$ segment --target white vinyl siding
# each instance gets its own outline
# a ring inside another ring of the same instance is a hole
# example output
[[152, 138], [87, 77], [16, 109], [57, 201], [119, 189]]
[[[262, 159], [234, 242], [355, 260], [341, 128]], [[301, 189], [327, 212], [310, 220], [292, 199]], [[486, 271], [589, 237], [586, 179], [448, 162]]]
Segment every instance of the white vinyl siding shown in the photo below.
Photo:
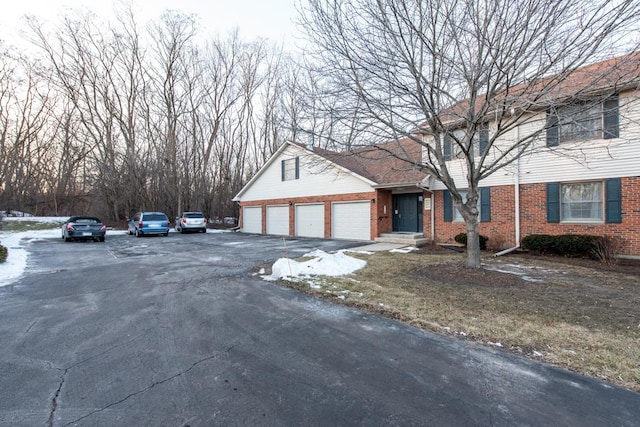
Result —
[[370, 226], [371, 218], [370, 201], [362, 202], [332, 203], [332, 237], [336, 239], [359, 240], [371, 241], [371, 230]]
[[[633, 142], [640, 140], [640, 99], [637, 92], [627, 92], [619, 94], [619, 138], [607, 139], [600, 138], [583, 141], [565, 142], [556, 147], [550, 148], [546, 147], [546, 132], [541, 132], [528, 153], [522, 156], [519, 162], [515, 162], [481, 181], [480, 186], [514, 185], [516, 168], [519, 167], [519, 184], [532, 184], [548, 182], [580, 181], [633, 176], [638, 176], [638, 166], [640, 162], [640, 145]], [[505, 147], [542, 129], [546, 120], [546, 111], [527, 118], [527, 122], [502, 136], [496, 143]], [[464, 161], [456, 159], [448, 162], [449, 171], [459, 188], [467, 188], [466, 172]], [[444, 185], [436, 180], [433, 190], [445, 190]], [[490, 129], [493, 124], [489, 122]]]
[[242, 231], [246, 233], [262, 233], [262, 209], [259, 205], [258, 207], [243, 207], [243, 224]]
[[[341, 194], [372, 192], [371, 183], [326, 161], [317, 155], [313, 155], [298, 147], [289, 145], [282, 153], [262, 170], [258, 179], [250, 185], [237, 201], [247, 201], [281, 199]], [[282, 181], [282, 160], [291, 159], [299, 156], [299, 179]]]
[[309, 237], [324, 238], [324, 221], [325, 217], [324, 212], [324, 204], [300, 204], [295, 206], [295, 232], [296, 236]]
[[266, 206], [266, 233], [273, 235], [289, 235], [289, 205], [280, 205], [276, 206]]

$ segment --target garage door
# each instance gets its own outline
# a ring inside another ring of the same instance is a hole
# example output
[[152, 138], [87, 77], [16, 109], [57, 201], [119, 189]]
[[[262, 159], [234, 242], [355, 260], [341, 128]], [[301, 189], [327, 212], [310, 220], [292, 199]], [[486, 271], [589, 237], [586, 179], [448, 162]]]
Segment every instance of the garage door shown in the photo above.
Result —
[[365, 202], [334, 203], [332, 206], [332, 237], [338, 239], [361, 240], [371, 240], [370, 221], [370, 202]]
[[303, 204], [295, 206], [295, 236], [324, 238], [324, 204]]
[[243, 222], [243, 226], [242, 231], [246, 233], [262, 233], [262, 209], [259, 205], [258, 207], [243, 207], [242, 218]]
[[289, 235], [289, 205], [279, 205], [277, 206], [267, 206], [266, 215], [267, 226], [266, 230], [267, 234], [276, 235]]

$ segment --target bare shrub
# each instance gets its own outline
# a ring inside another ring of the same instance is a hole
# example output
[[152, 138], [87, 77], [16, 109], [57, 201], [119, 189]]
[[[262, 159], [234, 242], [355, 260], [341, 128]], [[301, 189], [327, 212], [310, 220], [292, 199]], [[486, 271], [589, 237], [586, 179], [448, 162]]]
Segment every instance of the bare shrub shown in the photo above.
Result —
[[618, 253], [622, 245], [622, 239], [611, 236], [602, 236], [595, 240], [593, 247], [593, 253], [596, 259], [597, 259], [602, 263], [608, 265], [612, 265], [617, 263], [616, 253]]

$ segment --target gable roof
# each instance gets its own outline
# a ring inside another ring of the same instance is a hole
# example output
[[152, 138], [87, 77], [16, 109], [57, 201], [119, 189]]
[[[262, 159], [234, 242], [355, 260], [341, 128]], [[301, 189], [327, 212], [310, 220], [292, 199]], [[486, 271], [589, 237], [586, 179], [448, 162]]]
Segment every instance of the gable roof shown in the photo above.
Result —
[[[288, 147], [292, 146], [305, 151], [308, 155], [317, 156], [344, 171], [374, 187], [387, 187], [411, 184], [415, 185], [425, 179], [428, 175], [416, 166], [421, 160], [421, 145], [407, 138], [376, 145], [359, 147], [351, 151], [337, 152], [315, 147], [310, 148], [303, 144], [290, 141], [284, 142], [240, 191], [236, 195], [233, 200], [237, 202], [253, 183], [257, 181], [264, 172]], [[405, 161], [398, 158], [399, 157], [410, 161]]]

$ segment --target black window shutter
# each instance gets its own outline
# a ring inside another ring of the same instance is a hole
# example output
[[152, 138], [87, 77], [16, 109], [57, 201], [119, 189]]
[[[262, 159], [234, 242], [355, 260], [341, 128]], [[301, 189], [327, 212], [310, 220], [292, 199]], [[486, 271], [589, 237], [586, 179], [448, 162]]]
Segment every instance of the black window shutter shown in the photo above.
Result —
[[490, 187], [484, 187], [480, 189], [480, 222], [491, 222], [491, 208], [490, 191]]
[[443, 150], [445, 161], [448, 161], [452, 159], [452, 141], [450, 135], [446, 132], [443, 137]]
[[603, 105], [603, 113], [604, 139], [610, 139], [619, 137], [619, 103], [618, 96], [614, 95], [605, 101]]
[[605, 181], [606, 207], [605, 215], [606, 219], [606, 223], [622, 223], [621, 188], [621, 181], [618, 177], [613, 179], [608, 179]]
[[285, 160], [282, 160], [281, 163], [281, 181], [285, 181]]
[[559, 183], [547, 183], [547, 222], [552, 223], [560, 223], [560, 193], [559, 189], [560, 185]]
[[296, 157], [295, 160], [295, 179], [299, 179], [299, 157]]
[[549, 147], [559, 146], [559, 135], [558, 116], [554, 113], [548, 110], [547, 114], [547, 118], [546, 127], [547, 125], [546, 134], [546, 146]]
[[447, 222], [452, 222], [453, 218], [453, 214], [452, 210], [453, 208], [451, 195], [449, 191], [448, 190], [444, 190], [443, 194], [444, 198], [444, 221]]

